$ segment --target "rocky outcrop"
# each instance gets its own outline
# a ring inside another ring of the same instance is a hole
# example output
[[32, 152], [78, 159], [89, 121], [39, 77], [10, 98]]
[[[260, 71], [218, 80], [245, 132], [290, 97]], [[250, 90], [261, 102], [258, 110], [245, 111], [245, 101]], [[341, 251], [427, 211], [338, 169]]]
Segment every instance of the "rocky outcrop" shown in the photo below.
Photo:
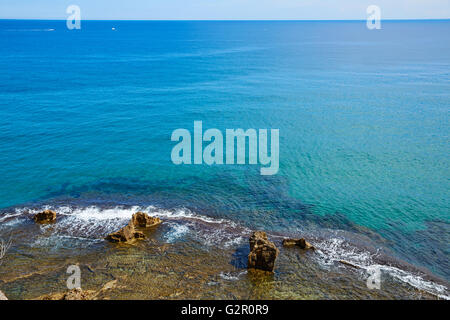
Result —
[[135, 230], [134, 226], [130, 220], [129, 224], [118, 231], [110, 234], [105, 239], [111, 242], [132, 242], [138, 239], [144, 239], [145, 235], [141, 232]]
[[287, 247], [291, 247], [296, 246], [306, 250], [315, 250], [315, 247], [313, 246], [303, 238], [299, 238], [301, 239], [284, 239], [282, 243], [283, 246]]
[[64, 293], [62, 293], [50, 295], [42, 298], [44, 300], [91, 300], [93, 299], [95, 295], [95, 291], [89, 290], [85, 290], [85, 291], [80, 288], [76, 288]]
[[55, 293], [46, 295], [36, 298], [38, 300], [93, 300], [102, 299], [101, 295], [109, 290], [114, 289], [117, 285], [117, 280], [113, 280], [105, 284], [101, 289], [97, 291], [91, 290], [83, 290], [80, 288], [76, 288], [64, 293]]
[[156, 226], [162, 223], [162, 220], [156, 217], [152, 217], [147, 214], [147, 213], [142, 212], [138, 212], [134, 214], [133, 215], [131, 221], [134, 226], [136, 227], [147, 228]]
[[135, 230], [135, 227], [142, 228], [147, 228], [156, 226], [162, 223], [162, 220], [156, 217], [150, 217], [147, 213], [141, 212], [136, 212], [132, 217], [128, 225], [116, 232], [110, 234], [105, 238], [112, 242], [132, 242], [138, 239], [144, 239], [145, 235], [140, 231]]
[[55, 212], [51, 210], [45, 210], [45, 211], [38, 213], [35, 215], [34, 216], [34, 221], [38, 223], [51, 223], [55, 221], [56, 219], [56, 212]]
[[251, 236], [249, 240], [250, 246], [250, 252], [248, 256], [248, 268], [253, 269], [257, 269], [266, 271], [273, 272], [275, 265], [275, 261], [279, 253], [279, 251], [276, 247], [274, 243], [268, 240], [266, 233], [261, 231], [255, 231]]
[[8, 300], [6, 296], [4, 295], [2, 291], [0, 291], [0, 300]]

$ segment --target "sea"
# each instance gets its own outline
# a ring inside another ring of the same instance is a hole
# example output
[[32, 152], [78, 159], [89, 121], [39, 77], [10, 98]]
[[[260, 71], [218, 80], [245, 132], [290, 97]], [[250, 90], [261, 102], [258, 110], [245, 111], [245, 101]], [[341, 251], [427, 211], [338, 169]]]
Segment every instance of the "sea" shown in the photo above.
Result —
[[[122, 279], [125, 289], [113, 291], [111, 298], [282, 298], [293, 299], [450, 298], [450, 164], [449, 160], [450, 62], [450, 20], [382, 21], [382, 29], [368, 30], [365, 21], [81, 21], [81, 30], [68, 30], [66, 21], [34, 20], [0, 20], [0, 238], [12, 241], [0, 269], [0, 287], [8, 297], [20, 299], [34, 298], [52, 291], [64, 291], [67, 264], [78, 264], [87, 268], [85, 286], [94, 288], [111, 279]], [[260, 175], [260, 165], [174, 164], [171, 159], [173, 131], [180, 128], [193, 132], [195, 121], [202, 121], [203, 129], [279, 129], [279, 169], [276, 175]], [[248, 236], [255, 230], [264, 230], [280, 249], [279, 266], [268, 279], [247, 273]], [[106, 244], [104, 236], [124, 226], [136, 211], [145, 211], [164, 220], [160, 228], [136, 246]], [[318, 249], [314, 253], [280, 247], [282, 238], [306, 238]], [[47, 208], [59, 213], [54, 225], [34, 225], [32, 215]], [[371, 289], [365, 286], [374, 269], [381, 271], [381, 289]], [[179, 281], [186, 282], [179, 294]]]

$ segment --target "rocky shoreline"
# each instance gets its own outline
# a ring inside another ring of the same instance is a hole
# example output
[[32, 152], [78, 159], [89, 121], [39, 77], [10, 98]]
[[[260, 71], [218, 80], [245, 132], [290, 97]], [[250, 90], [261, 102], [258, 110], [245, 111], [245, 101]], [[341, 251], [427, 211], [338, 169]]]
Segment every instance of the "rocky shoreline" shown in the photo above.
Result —
[[[274, 243], [268, 240], [267, 234], [263, 231], [254, 231], [249, 238], [250, 253], [248, 255], [248, 259], [247, 268], [260, 270], [269, 272], [273, 272], [275, 267], [275, 261], [279, 254], [279, 250]], [[140, 211], [132, 215], [132, 218], [126, 226], [115, 232], [108, 234], [105, 239], [114, 243], [132, 243], [146, 238], [145, 234], [135, 228], [153, 228], [159, 226], [163, 221], [159, 218], [150, 216], [144, 212]], [[50, 210], [45, 210], [34, 215], [34, 222], [42, 224], [55, 223], [57, 218], [57, 212]], [[297, 239], [291, 239], [287, 238], [282, 241], [282, 245], [286, 247], [298, 247], [304, 250], [310, 250], [314, 251], [315, 247], [313, 246], [303, 238]]]
[[[12, 263], [5, 272], [9, 276], [0, 283], [1, 288], [12, 299], [88, 300], [99, 299], [194, 299], [210, 298], [257, 299], [325, 299], [370, 298], [377, 299], [410, 297], [433, 299], [437, 297], [402, 284], [385, 282], [386, 291], [368, 290], [357, 266], [344, 260], [339, 261], [342, 270], [324, 270], [315, 264], [315, 258], [321, 256], [316, 242], [311, 243], [303, 238], [291, 238], [269, 235], [263, 231], [245, 231], [247, 241], [227, 247], [203, 249], [199, 243], [191, 237], [179, 242], [167, 241], [168, 232], [175, 232], [173, 221], [169, 218], [164, 221], [145, 212], [135, 211], [124, 227], [114, 224], [119, 228], [98, 235], [96, 250], [85, 250], [82, 255], [71, 257], [71, 251], [66, 249], [67, 257], [61, 257], [59, 251], [41, 258], [39, 252], [47, 250], [48, 244], [30, 250], [30, 257], [18, 255], [14, 256], [18, 264], [40, 266], [35, 270], [16, 272]], [[40, 225], [41, 241], [47, 241], [54, 231], [63, 228], [68, 216], [48, 209], [35, 214], [32, 218], [35, 223], [29, 224], [28, 228]], [[64, 291], [67, 265], [74, 263], [81, 267], [83, 276], [83, 289]], [[43, 282], [41, 287], [25, 294], [16, 291], [38, 282]], [[197, 220], [198, 226], [212, 227], [209, 222]], [[214, 229], [206, 229], [205, 234], [217, 231]], [[192, 221], [184, 221], [191, 227]]]
[[[273, 273], [275, 268], [275, 262], [280, 252], [274, 243], [269, 240], [266, 233], [262, 231], [254, 231], [249, 238], [249, 246], [250, 250], [247, 261], [247, 269]], [[107, 235], [104, 239], [112, 243], [117, 243], [132, 244], [139, 240], [143, 240], [147, 238], [142, 230], [157, 227], [163, 223], [161, 219], [156, 217], [152, 217], [147, 213], [140, 211], [132, 215], [131, 219], [126, 226], [114, 232]], [[84, 290], [77, 288], [64, 292], [45, 294], [34, 299], [38, 300], [93, 300], [98, 299], [105, 292], [117, 286], [117, 280], [111, 280], [99, 290]], [[35, 214], [33, 217], [34, 222], [38, 224], [53, 224], [57, 223], [58, 215], [54, 210], [45, 210]], [[282, 244], [286, 247], [298, 247], [304, 250], [314, 250], [314, 247], [303, 239], [284, 239]], [[4, 300], [8, 298], [0, 291], [0, 299]]]

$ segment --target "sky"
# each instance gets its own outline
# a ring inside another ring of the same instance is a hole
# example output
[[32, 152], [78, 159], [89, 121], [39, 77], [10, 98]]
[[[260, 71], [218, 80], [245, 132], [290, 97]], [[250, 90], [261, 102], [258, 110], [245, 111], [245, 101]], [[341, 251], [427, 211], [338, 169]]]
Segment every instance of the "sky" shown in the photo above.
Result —
[[60, 19], [65, 20], [68, 16], [65, 9], [70, 5], [75, 4], [81, 8], [81, 17], [85, 20], [211, 20], [348, 20], [363, 20], [367, 18], [366, 8], [370, 5], [380, 6], [382, 19], [450, 19], [450, 0], [125, 0], [0, 0], [0, 19]]

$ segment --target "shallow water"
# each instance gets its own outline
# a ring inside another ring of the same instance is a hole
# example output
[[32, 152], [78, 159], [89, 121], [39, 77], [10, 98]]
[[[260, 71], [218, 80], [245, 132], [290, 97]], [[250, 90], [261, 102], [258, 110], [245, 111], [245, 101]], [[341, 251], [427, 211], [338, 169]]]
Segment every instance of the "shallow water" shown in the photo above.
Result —
[[[447, 283], [400, 261], [388, 260], [379, 250], [357, 247], [349, 243], [350, 234], [334, 232], [308, 238], [318, 249], [314, 252], [308, 252], [295, 248], [283, 248], [281, 242], [284, 236], [277, 234], [269, 234], [270, 239], [281, 249], [274, 275], [247, 270], [248, 240], [251, 230], [229, 220], [220, 220], [196, 214], [187, 209], [169, 210], [153, 207], [103, 207], [99, 206], [81, 207], [55, 207], [59, 214], [55, 224], [37, 225], [31, 220], [35, 213], [47, 207], [33, 209], [27, 208], [17, 209], [2, 221], [2, 234], [13, 231], [14, 243], [1, 269], [1, 288], [12, 299], [34, 299], [47, 294], [66, 291], [67, 269], [69, 265], [78, 264], [82, 271], [82, 288], [98, 290], [108, 281], [118, 280], [118, 286], [97, 298], [114, 299], [325, 299], [426, 299], [449, 298]], [[105, 236], [127, 224], [132, 214], [140, 209], [163, 219], [163, 224], [154, 229], [144, 231], [148, 239], [132, 244], [111, 244], [104, 240]], [[381, 268], [381, 286], [379, 290], [369, 290], [366, 284], [373, 268]], [[342, 264], [341, 259], [360, 268], [355, 268]], [[364, 242], [359, 235], [359, 245]]]

